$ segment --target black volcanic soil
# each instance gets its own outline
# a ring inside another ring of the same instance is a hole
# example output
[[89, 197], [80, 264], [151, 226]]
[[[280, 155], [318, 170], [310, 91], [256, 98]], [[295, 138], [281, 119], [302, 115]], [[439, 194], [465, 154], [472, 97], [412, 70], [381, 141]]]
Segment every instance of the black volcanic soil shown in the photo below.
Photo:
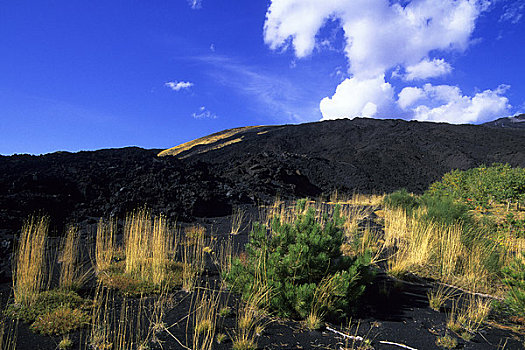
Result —
[[[513, 128], [410, 122], [395, 120], [354, 119], [330, 121], [297, 125], [276, 126], [243, 134], [242, 141], [215, 149], [197, 146], [176, 156], [157, 157], [160, 150], [129, 148], [72, 153], [60, 152], [40, 156], [18, 155], [0, 158], [0, 277], [2, 296], [8, 295], [10, 271], [9, 256], [13, 248], [13, 238], [29, 214], [38, 213], [51, 215], [53, 235], [60, 235], [68, 222], [78, 223], [83, 229], [96, 223], [99, 217], [115, 216], [123, 218], [126, 212], [142, 206], [164, 213], [172, 220], [213, 225], [219, 235], [226, 235], [233, 205], [245, 205], [255, 211], [257, 204], [270, 201], [277, 195], [286, 198], [329, 196], [330, 191], [376, 193], [389, 192], [403, 187], [419, 194], [447, 171], [500, 162], [525, 167], [525, 130]], [[380, 292], [371, 288], [367, 296], [368, 314], [360, 314], [361, 326], [358, 333], [370, 337], [375, 349], [399, 349], [392, 345], [380, 344], [380, 340], [398, 342], [420, 349], [435, 349], [436, 336], [443, 335], [445, 314], [430, 310], [426, 301], [427, 282], [417, 286], [385, 279], [393, 291], [387, 299], [381, 299]], [[272, 322], [259, 341], [260, 348], [276, 349], [319, 348], [339, 349], [345, 340], [331, 331], [309, 332], [293, 321]], [[510, 339], [505, 349], [522, 349], [523, 336], [488, 326], [474, 341], [460, 344], [464, 349], [496, 349], [501, 342]], [[56, 349], [57, 339], [38, 337], [22, 326], [20, 330], [19, 349]], [[187, 305], [173, 309], [168, 315], [167, 323], [175, 322], [187, 313]], [[166, 338], [164, 349], [182, 348]], [[182, 337], [186, 329], [174, 327], [174, 334]], [[245, 232], [236, 238], [242, 244], [247, 238]], [[216, 348], [230, 349], [231, 343]], [[178, 298], [185, 299], [180, 291]]]

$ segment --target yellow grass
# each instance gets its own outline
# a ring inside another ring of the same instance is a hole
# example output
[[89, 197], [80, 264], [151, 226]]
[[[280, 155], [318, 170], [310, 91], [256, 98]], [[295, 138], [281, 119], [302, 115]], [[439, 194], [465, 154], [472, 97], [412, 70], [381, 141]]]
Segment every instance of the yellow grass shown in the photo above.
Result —
[[59, 285], [61, 288], [68, 289], [72, 289], [80, 286], [81, 282], [81, 275], [79, 269], [79, 264], [80, 264], [78, 251], [79, 247], [79, 237], [77, 228], [73, 226], [69, 226], [65, 236], [61, 242], [61, 247], [59, 255], [60, 270]]
[[463, 227], [458, 224], [444, 226], [431, 221], [418, 220], [417, 215], [409, 216], [402, 210], [386, 208], [384, 212], [385, 237], [384, 242], [385, 250], [390, 250], [391, 254], [388, 259], [388, 268], [390, 273], [400, 276], [408, 272], [416, 273], [424, 277], [434, 278], [474, 291], [500, 293], [500, 287], [492, 283], [495, 277], [491, 275], [485, 263], [497, 247], [481, 240], [474, 240], [471, 247], [467, 248], [461, 241]]
[[116, 249], [115, 242], [116, 226], [116, 222], [111, 218], [108, 223], [101, 219], [99, 222], [97, 227], [95, 260], [96, 270], [99, 273], [107, 269], [110, 265], [114, 255]]
[[217, 292], [204, 289], [197, 291], [192, 303], [193, 315], [193, 326], [192, 349], [195, 350], [211, 350], [215, 336], [216, 328], [217, 312], [219, 304], [219, 295]]
[[136, 276], [143, 277], [147, 274], [147, 263], [150, 253], [150, 239], [152, 231], [152, 224], [150, 219], [150, 215], [145, 209], [135, 211], [127, 217], [124, 230], [125, 260], [125, 272]]
[[48, 231], [48, 219], [44, 217], [37, 218], [31, 217], [23, 226], [18, 247], [15, 254], [14, 264], [13, 285], [14, 297], [15, 303], [31, 304], [36, 299], [44, 284], [46, 242]]
[[125, 260], [125, 272], [144, 280], [148, 280], [158, 285], [166, 281], [168, 275], [166, 267], [168, 262], [169, 256], [173, 249], [174, 239], [165, 217], [161, 215], [156, 217], [152, 220], [149, 212], [143, 209], [134, 212], [130, 215], [127, 218], [124, 230]]
[[205, 258], [205, 229], [201, 226], [191, 226], [186, 229], [185, 232], [183, 251], [182, 289], [188, 292], [192, 290], [196, 286], [197, 280], [204, 268]]
[[[231, 144], [232, 140], [226, 140], [237, 135], [235, 142], [239, 142], [244, 133], [253, 131], [254, 132], [263, 128], [270, 128], [267, 126], [249, 126], [247, 127], [242, 127], [230, 129], [219, 132], [203, 137], [190, 141], [166, 150], [159, 153], [158, 156], [176, 156], [197, 146], [206, 146], [213, 145], [210, 147], [205, 147], [204, 150], [205, 151], [222, 147], [225, 144]], [[204, 152], [202, 151], [198, 153]]]
[[257, 339], [262, 333], [267, 325], [264, 321], [264, 311], [260, 308], [266, 305], [270, 291], [262, 286], [259, 288], [254, 288], [253, 292], [245, 303], [240, 306], [237, 313], [237, 317], [236, 328], [232, 336], [233, 346], [232, 348], [240, 350], [247, 349], [257, 349]]
[[238, 207], [233, 209], [232, 217], [231, 222], [231, 229], [230, 233], [233, 235], [237, 235], [239, 232], [241, 230], [245, 214], [244, 210], [241, 209], [243, 208]]

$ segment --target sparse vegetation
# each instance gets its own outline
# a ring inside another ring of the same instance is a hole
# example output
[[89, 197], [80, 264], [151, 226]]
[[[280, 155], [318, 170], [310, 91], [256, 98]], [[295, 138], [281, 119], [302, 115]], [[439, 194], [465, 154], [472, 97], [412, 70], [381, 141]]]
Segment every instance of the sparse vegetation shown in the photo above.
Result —
[[452, 288], [442, 285], [444, 284], [439, 284], [438, 287], [428, 292], [429, 305], [433, 310], [438, 311], [442, 308], [447, 301], [453, 298], [455, 293]]
[[[235, 256], [233, 240], [240, 238], [245, 211], [234, 211], [231, 229], [226, 239], [215, 241], [208, 226], [192, 225], [179, 232], [163, 215], [155, 216], [143, 209], [132, 212], [119, 232], [115, 219], [99, 221], [95, 243], [91, 250], [92, 263], [99, 285], [90, 302], [76, 293], [83, 285], [91, 268], [86, 266], [79, 248], [80, 237], [75, 226], [70, 226], [61, 242], [54, 262], [59, 264], [59, 276], [52, 281], [49, 266], [54, 263], [52, 254], [46, 255], [48, 218], [32, 218], [24, 225], [15, 255], [13, 287], [14, 301], [4, 312], [8, 317], [29, 323], [33, 331], [48, 335], [61, 335], [85, 327], [89, 335], [83, 346], [95, 349], [147, 349], [152, 341], [162, 346], [161, 334], [170, 336], [186, 348], [208, 350], [229, 340], [233, 349], [255, 349], [271, 318], [277, 316], [301, 320], [303, 327], [313, 330], [328, 327], [331, 321], [351, 315], [367, 284], [372, 281], [374, 264], [400, 279], [422, 277], [434, 279], [435, 288], [428, 292], [429, 305], [433, 310], [448, 312], [447, 329], [467, 342], [478, 336], [491, 312], [492, 304], [490, 294], [505, 298], [505, 311], [522, 318], [525, 307], [525, 238], [522, 234], [521, 189], [515, 186], [503, 197], [494, 195], [494, 188], [505, 188], [504, 182], [494, 179], [499, 171], [515, 174], [504, 179], [520, 182], [520, 173], [507, 166], [495, 166], [496, 170], [484, 167], [466, 174], [457, 171], [447, 175], [421, 196], [399, 191], [387, 196], [344, 196], [334, 193], [329, 204], [303, 199], [294, 203], [278, 200], [260, 211], [261, 223], [254, 223], [245, 249]], [[171, 327], [177, 327], [181, 320], [170, 326], [165, 323], [169, 294], [176, 287], [181, 288], [191, 304], [186, 322], [186, 346], [171, 333]], [[11, 324], [3, 320], [0, 326], [0, 348], [14, 349], [17, 340]], [[207, 261], [214, 263], [223, 278], [211, 287], [201, 281], [210, 279], [204, 273]], [[241, 295], [243, 301], [233, 308], [219, 299], [228, 286]], [[457, 347], [457, 339], [446, 334], [436, 339], [436, 345], [451, 349]], [[66, 335], [57, 347], [64, 349], [71, 348], [71, 339]], [[370, 342], [356, 341], [358, 348], [370, 348]], [[487, 187], [479, 180], [488, 178], [496, 183]], [[475, 202], [466, 194], [467, 190], [476, 190]], [[475, 178], [483, 189], [465, 183]], [[123, 234], [123, 240], [117, 240], [117, 233]]]
[[90, 319], [87, 313], [79, 309], [75, 309], [68, 307], [59, 307], [47, 313], [38, 316], [32, 324], [30, 328], [34, 331], [46, 335], [56, 335], [65, 334], [82, 327], [88, 324]]
[[447, 335], [442, 336], [437, 338], [436, 343], [438, 346], [449, 349], [455, 349], [458, 345], [458, 343], [456, 339], [447, 334]]
[[30, 306], [38, 297], [45, 283], [45, 263], [46, 243], [48, 232], [48, 218], [44, 217], [37, 218], [32, 216], [24, 225], [21, 232], [18, 247], [16, 251], [14, 262], [13, 284], [14, 302], [25, 307]]

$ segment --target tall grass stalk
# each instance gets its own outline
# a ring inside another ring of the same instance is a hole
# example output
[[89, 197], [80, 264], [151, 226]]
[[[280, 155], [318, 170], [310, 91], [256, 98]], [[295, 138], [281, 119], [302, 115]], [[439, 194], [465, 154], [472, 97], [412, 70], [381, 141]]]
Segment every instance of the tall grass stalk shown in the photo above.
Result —
[[68, 289], [74, 289], [80, 287], [80, 281], [79, 264], [80, 264], [78, 251], [79, 247], [79, 236], [77, 228], [74, 226], [69, 226], [65, 237], [61, 241], [61, 247], [59, 255], [60, 270], [59, 285], [61, 288]]
[[99, 273], [107, 269], [110, 265], [114, 256], [115, 250], [116, 250], [115, 241], [116, 229], [117, 231], [116, 223], [112, 217], [107, 223], [101, 219], [97, 226], [95, 261], [96, 267], [96, 271]]
[[193, 326], [192, 349], [197, 350], [211, 350], [213, 345], [216, 331], [217, 310], [218, 312], [220, 294], [215, 291], [211, 291], [207, 289], [198, 289], [192, 301], [193, 317]]
[[150, 254], [150, 239], [152, 235], [152, 225], [149, 212], [144, 209], [134, 211], [134, 212], [127, 217], [124, 230], [125, 254], [125, 272], [132, 275], [142, 278], [147, 274], [147, 260]]
[[18, 247], [15, 254], [14, 264], [13, 283], [14, 301], [18, 304], [24, 304], [29, 305], [36, 299], [45, 282], [44, 274], [46, 268], [45, 264], [46, 248], [46, 244], [49, 222], [48, 218], [44, 217], [35, 218], [31, 217], [23, 226]]
[[18, 333], [18, 320], [11, 320], [6, 317], [2, 314], [0, 317], [0, 349], [5, 350], [16, 350], [16, 346]]
[[183, 254], [182, 289], [188, 292], [194, 289], [197, 282], [197, 279], [203, 271], [205, 262], [205, 229], [200, 226], [193, 226], [186, 229], [185, 232]]
[[245, 215], [245, 213], [243, 209], [239, 207], [233, 209], [231, 221], [231, 229], [230, 233], [233, 235], [237, 235], [241, 230], [243, 222]]
[[167, 280], [167, 265], [171, 248], [171, 240], [170, 233], [167, 221], [164, 216], [160, 215], [160, 216], [155, 217], [153, 225], [153, 234], [149, 243], [152, 257], [151, 262], [151, 268], [152, 280], [154, 284], [159, 285]]

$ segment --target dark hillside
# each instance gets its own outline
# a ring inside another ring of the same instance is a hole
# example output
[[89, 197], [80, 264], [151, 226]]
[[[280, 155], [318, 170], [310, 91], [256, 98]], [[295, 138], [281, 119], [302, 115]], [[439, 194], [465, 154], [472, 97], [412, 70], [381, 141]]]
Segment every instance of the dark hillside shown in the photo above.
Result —
[[277, 193], [284, 197], [325, 195], [336, 189], [347, 192], [389, 192], [402, 187], [415, 192], [420, 192], [446, 172], [455, 168], [464, 169], [495, 162], [507, 162], [514, 166], [525, 166], [525, 130], [465, 125], [456, 125], [388, 120], [356, 119], [328, 121], [296, 125], [242, 128], [214, 134], [191, 143], [175, 156], [158, 157], [159, 150], [146, 150], [138, 148], [113, 149], [76, 153], [60, 152], [40, 156], [18, 155], [0, 158], [0, 229], [17, 230], [26, 216], [39, 211], [49, 214], [59, 225], [71, 220], [78, 222], [93, 217], [121, 215], [134, 208], [145, 205], [179, 219], [190, 219], [196, 216], [219, 216], [231, 213], [231, 204], [255, 203], [273, 198]]
[[[415, 192], [421, 192], [432, 182], [437, 180], [446, 172], [456, 168], [463, 169], [496, 162], [507, 162], [515, 166], [525, 166], [525, 134], [523, 130], [495, 129], [472, 125], [457, 125], [390, 120], [357, 119], [353, 120], [340, 120], [267, 128], [264, 133], [259, 132], [243, 133], [242, 140], [223, 147], [214, 143], [209, 151], [201, 149], [186, 159], [208, 163], [213, 172], [230, 183], [250, 189], [264, 188], [265, 183], [285, 182], [298, 183], [297, 188], [319, 189], [322, 193], [337, 188], [344, 191], [387, 192], [403, 187]], [[239, 137], [234, 135], [222, 142]]]

